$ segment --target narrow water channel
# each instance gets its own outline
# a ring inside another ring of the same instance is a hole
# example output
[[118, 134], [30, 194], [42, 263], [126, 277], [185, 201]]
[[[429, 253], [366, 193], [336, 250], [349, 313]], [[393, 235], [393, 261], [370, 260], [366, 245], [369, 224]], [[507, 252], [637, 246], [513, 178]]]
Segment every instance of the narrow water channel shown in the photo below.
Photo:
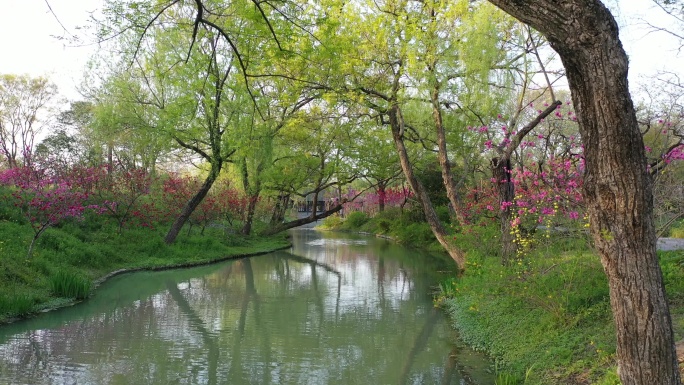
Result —
[[79, 305], [43, 314], [32, 319], [0, 327], [0, 384], [392, 384], [490, 384], [494, 382], [488, 360], [457, 342], [442, 313], [431, 304], [431, 292], [449, 264], [381, 239], [308, 230], [295, 230], [291, 250], [195, 268], [158, 272], [140, 272], [115, 277], [100, 287], [92, 298]]

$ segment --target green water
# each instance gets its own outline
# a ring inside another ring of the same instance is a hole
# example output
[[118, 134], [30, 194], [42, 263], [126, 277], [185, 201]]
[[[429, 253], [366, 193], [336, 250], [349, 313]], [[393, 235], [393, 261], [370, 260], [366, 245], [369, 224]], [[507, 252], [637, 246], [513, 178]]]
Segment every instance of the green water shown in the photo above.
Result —
[[93, 298], [75, 306], [43, 314], [36, 318], [0, 327], [0, 384], [428, 384], [490, 384], [494, 382], [488, 360], [457, 343], [441, 312], [432, 306], [431, 292], [448, 264], [380, 239], [303, 230], [293, 231], [293, 246], [291, 250], [197, 268], [128, 274], [113, 278], [98, 289]]

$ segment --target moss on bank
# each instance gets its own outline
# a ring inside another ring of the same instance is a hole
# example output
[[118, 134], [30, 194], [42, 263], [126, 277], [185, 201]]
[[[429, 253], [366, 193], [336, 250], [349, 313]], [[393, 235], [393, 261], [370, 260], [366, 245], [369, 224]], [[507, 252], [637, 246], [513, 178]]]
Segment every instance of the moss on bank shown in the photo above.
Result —
[[238, 236], [224, 228], [207, 228], [204, 235], [183, 233], [173, 245], [166, 245], [163, 241], [165, 226], [158, 229], [142, 228], [125, 229], [119, 234], [117, 226], [99, 218], [82, 221], [72, 221], [55, 228], [49, 228], [38, 240], [33, 256], [27, 260], [26, 253], [33, 233], [30, 227], [17, 221], [0, 220], [0, 324], [28, 316], [36, 312], [69, 304], [84, 297], [106, 277], [132, 270], [148, 269], [152, 270], [199, 265], [237, 257], [263, 253], [287, 247], [289, 243], [284, 235], [262, 238]]

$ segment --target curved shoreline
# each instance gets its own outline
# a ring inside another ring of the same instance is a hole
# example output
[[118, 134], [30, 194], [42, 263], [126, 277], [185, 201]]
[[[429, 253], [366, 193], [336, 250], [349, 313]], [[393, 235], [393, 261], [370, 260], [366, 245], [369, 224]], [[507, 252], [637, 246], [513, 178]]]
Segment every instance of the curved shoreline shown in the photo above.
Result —
[[[34, 311], [23, 316], [10, 318], [4, 320], [0, 320], [0, 327], [5, 325], [35, 317], [40, 314], [49, 312], [76, 305], [86, 301], [93, 295], [94, 291], [108, 280], [114, 277], [125, 274], [130, 273], [146, 271], [160, 271], [198, 267], [234, 260], [258, 256], [268, 254], [277, 251], [291, 248], [292, 244], [288, 242], [288, 245], [268, 250], [258, 251], [251, 253], [245, 253], [225, 256], [213, 259], [202, 261], [196, 261], [185, 263], [143, 267], [127, 268], [119, 269], [108, 273], [92, 281], [92, 286], [88, 297], [79, 300], [73, 299], [67, 299], [63, 302], [54, 303], [50, 305], [51, 302], [46, 302], [44, 307], [38, 305]], [[55, 298], [56, 301], [61, 298]]]

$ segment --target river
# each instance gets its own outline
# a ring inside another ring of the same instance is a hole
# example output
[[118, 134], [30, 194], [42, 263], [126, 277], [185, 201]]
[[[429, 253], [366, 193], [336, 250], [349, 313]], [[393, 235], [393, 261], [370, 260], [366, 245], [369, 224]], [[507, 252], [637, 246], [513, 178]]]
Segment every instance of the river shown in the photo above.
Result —
[[126, 274], [114, 277], [98, 288], [92, 298], [78, 305], [41, 314], [37, 317], [0, 327], [0, 384], [308, 384], [490, 384], [494, 382], [490, 361], [459, 343], [441, 311], [433, 307], [431, 295], [437, 283], [448, 274], [449, 263], [381, 239], [356, 235], [320, 232], [308, 229], [292, 231], [293, 246], [290, 250], [194, 268]]

